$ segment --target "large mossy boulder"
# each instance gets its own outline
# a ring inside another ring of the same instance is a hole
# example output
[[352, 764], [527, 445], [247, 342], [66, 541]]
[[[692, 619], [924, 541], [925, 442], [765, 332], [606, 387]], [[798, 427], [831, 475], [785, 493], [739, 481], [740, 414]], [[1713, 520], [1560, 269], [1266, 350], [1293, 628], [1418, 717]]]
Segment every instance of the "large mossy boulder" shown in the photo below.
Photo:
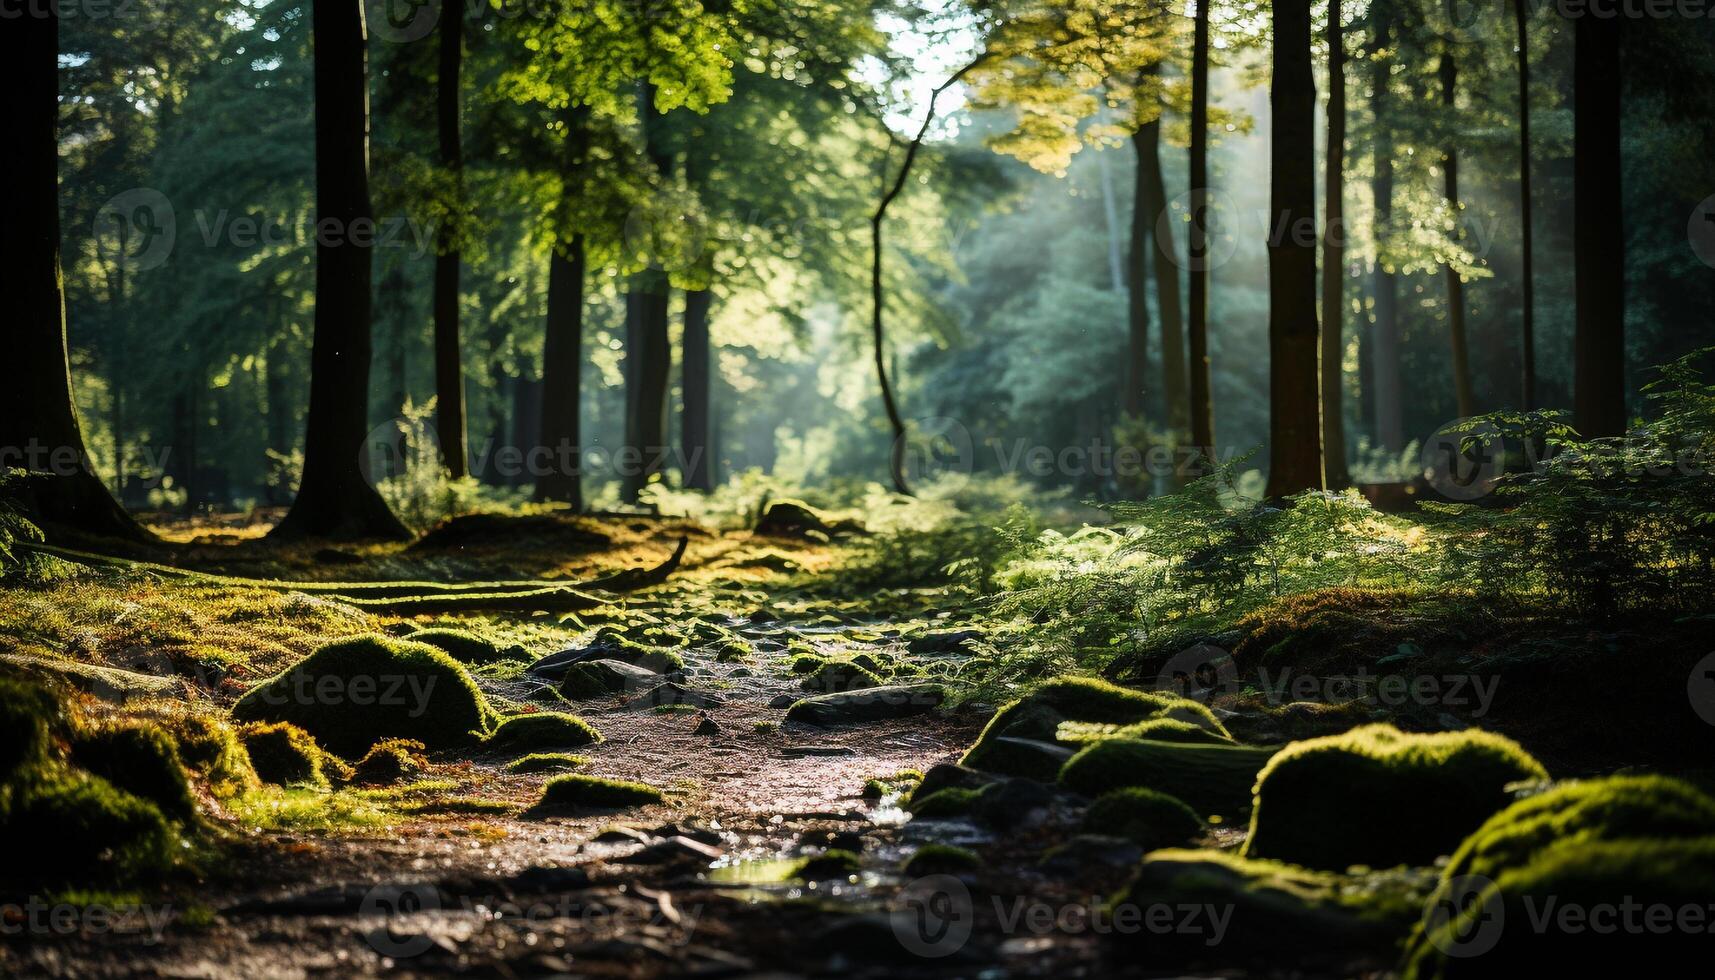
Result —
[[1402, 973], [1406, 980], [1464, 980], [1474, 978], [1635, 976], [1664, 968], [1671, 973], [1708, 960], [1715, 947], [1715, 934], [1710, 928], [1711, 883], [1715, 881], [1715, 836], [1690, 839], [1597, 841], [1568, 840], [1543, 849], [1524, 865], [1502, 872], [1498, 878], [1462, 898], [1457, 911], [1431, 918], [1428, 930], [1411, 944]]
[[196, 817], [196, 805], [176, 743], [166, 732], [151, 724], [134, 723], [104, 725], [79, 731], [70, 742], [70, 760], [79, 767], [106, 780], [119, 789], [155, 804], [165, 815], [181, 821], [190, 821]]
[[35, 886], [113, 884], [149, 878], [171, 866], [182, 852], [181, 839], [156, 804], [122, 790], [104, 779], [73, 770], [57, 768], [0, 787], [0, 834], [8, 843], [6, 860], [0, 863], [0, 880]]
[[1103, 794], [1094, 801], [1086, 812], [1082, 828], [1085, 834], [1097, 834], [1123, 838], [1136, 843], [1146, 851], [1188, 845], [1204, 831], [1204, 821], [1190, 806], [1176, 796], [1143, 787], [1130, 787]]
[[1046, 682], [1024, 697], [1005, 705], [994, 715], [979, 738], [960, 761], [963, 766], [1051, 782], [1058, 774], [1058, 763], [1045, 753], [1017, 750], [1017, 744], [1002, 739], [1016, 739], [1034, 742], [1055, 742], [1063, 722], [1127, 725], [1159, 719], [1173, 720], [1193, 724], [1221, 737], [1228, 735], [1221, 724], [1205, 706], [1175, 695], [1129, 689], [1095, 678], [1067, 677]]
[[389, 738], [415, 739], [433, 750], [467, 745], [491, 730], [496, 714], [463, 665], [439, 649], [425, 644], [367, 633], [326, 644], [294, 666], [253, 688], [231, 709], [234, 719], [249, 722], [289, 722], [309, 732], [323, 748], [348, 758], [361, 758], [373, 744]]
[[1396, 955], [1397, 943], [1421, 908], [1422, 897], [1403, 879], [1360, 880], [1271, 861], [1249, 860], [1224, 852], [1204, 850], [1162, 850], [1144, 859], [1133, 882], [1115, 900], [1110, 915], [1133, 915], [1145, 923], [1151, 910], [1172, 909], [1171, 927], [1142, 928], [1116, 932], [1116, 942], [1126, 948], [1128, 961], [1147, 964], [1151, 971], [1253, 967], [1272, 974], [1285, 965], [1310, 975], [1349, 976], [1386, 967]]
[[1281, 860], [1316, 868], [1339, 870], [1352, 866], [1426, 865], [1454, 851], [1463, 839], [1510, 802], [1509, 785], [1549, 778], [1543, 767], [1513, 740], [1479, 730], [1409, 735], [1390, 725], [1370, 725], [1337, 735], [1291, 743], [1275, 755], [1259, 776], [1246, 856]]
[[1141, 787], [1175, 795], [1201, 814], [1232, 818], [1242, 813], [1251, 806], [1252, 792], [1258, 776], [1275, 752], [1274, 748], [1108, 738], [1085, 747], [1067, 762], [1058, 776], [1062, 785], [1085, 796], [1098, 797], [1118, 789]]

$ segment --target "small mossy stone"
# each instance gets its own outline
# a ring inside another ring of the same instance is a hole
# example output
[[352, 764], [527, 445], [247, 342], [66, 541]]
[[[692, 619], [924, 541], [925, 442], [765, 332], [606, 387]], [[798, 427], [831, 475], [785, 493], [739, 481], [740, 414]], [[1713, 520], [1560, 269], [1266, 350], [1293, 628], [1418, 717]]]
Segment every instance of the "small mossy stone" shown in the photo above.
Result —
[[1204, 831], [1204, 820], [1184, 801], [1167, 793], [1142, 787], [1130, 787], [1103, 794], [1095, 799], [1087, 811], [1083, 823], [1083, 832], [1121, 837], [1135, 842], [1146, 851], [1187, 845]]
[[561, 753], [532, 753], [506, 763], [506, 771], [517, 774], [525, 774], [563, 772], [571, 771], [587, 764], [589, 759], [583, 756]]
[[134, 723], [107, 725], [79, 732], [71, 740], [71, 761], [79, 767], [106, 780], [119, 789], [155, 804], [164, 815], [180, 821], [192, 821], [196, 815], [196, 806], [176, 744], [170, 736], [155, 725]]
[[1061, 724], [1068, 721], [1124, 725], [1159, 719], [1178, 720], [1203, 727], [1215, 735], [1227, 736], [1223, 726], [1205, 706], [1176, 695], [1128, 689], [1097, 678], [1065, 677], [1047, 681], [1022, 698], [1001, 708], [960, 762], [966, 766], [1009, 774], [1042, 778], [1040, 773], [1009, 771], [1003, 768], [1010, 760], [1008, 751], [997, 743], [1003, 737], [1054, 742]]
[[927, 844], [920, 848], [907, 859], [902, 866], [902, 873], [911, 878], [942, 874], [958, 875], [973, 872], [981, 868], [983, 864], [981, 857], [969, 849], [953, 845], [941, 844]]
[[1277, 753], [1257, 778], [1255, 807], [1244, 855], [1286, 861], [1310, 867], [1338, 870], [1354, 865], [1386, 868], [1401, 864], [1424, 865], [1453, 852], [1464, 839], [1510, 802], [1509, 784], [1547, 779], [1545, 769], [1516, 743], [1501, 736], [1478, 730], [1409, 735], [1390, 725], [1371, 725], [1333, 736], [1292, 743]]
[[945, 701], [945, 688], [934, 684], [891, 685], [816, 695], [794, 702], [787, 711], [786, 720], [826, 727], [874, 722], [926, 714], [938, 708]]
[[288, 721], [308, 731], [327, 750], [346, 757], [362, 757], [372, 744], [390, 738], [410, 738], [436, 750], [466, 745], [493, 726], [495, 712], [462, 664], [431, 645], [366, 633], [324, 645], [301, 662], [250, 690], [231, 710], [235, 720], [257, 722]]
[[327, 788], [331, 782], [342, 780], [350, 775], [350, 767], [320, 747], [309, 733], [290, 722], [246, 724], [238, 729], [239, 737], [257, 775], [262, 781], [282, 786], [299, 785]]
[[1093, 798], [1126, 787], [1141, 787], [1172, 793], [1203, 815], [1235, 816], [1248, 809], [1257, 775], [1272, 757], [1274, 749], [1231, 745], [1208, 745], [1112, 738], [1092, 744], [1077, 753], [1062, 769], [1059, 779], [1066, 788]]
[[354, 765], [350, 782], [365, 785], [386, 785], [417, 778], [427, 769], [428, 762], [424, 755], [426, 748], [421, 742], [404, 739], [390, 739], [373, 745], [367, 754]]
[[861, 870], [861, 857], [850, 850], [828, 849], [821, 854], [799, 860], [788, 877], [803, 881], [820, 881], [842, 879], [859, 874]]
[[852, 662], [831, 662], [823, 665], [807, 676], [799, 683], [802, 690], [819, 693], [837, 693], [879, 687], [885, 683], [882, 677]]
[[540, 806], [547, 810], [584, 808], [617, 809], [661, 803], [664, 797], [658, 788], [638, 782], [576, 774], [555, 777], [545, 785]]
[[175, 739], [182, 763], [203, 781], [212, 795], [219, 799], [228, 799], [258, 788], [260, 782], [235, 727], [216, 717], [185, 713], [161, 718], [159, 723]]
[[520, 646], [503, 647], [470, 631], [448, 628], [432, 628], [417, 631], [408, 635], [406, 639], [436, 647], [461, 663], [468, 665], [486, 664], [508, 659], [521, 660], [528, 658], [526, 651]]
[[573, 748], [599, 742], [601, 737], [598, 731], [580, 718], [572, 715], [555, 712], [540, 712], [506, 717], [483, 742], [484, 750], [525, 754], [545, 750]]
[[970, 816], [975, 809], [985, 789], [974, 789], [962, 787], [948, 787], [925, 794], [915, 794], [905, 808], [919, 819], [943, 819]]

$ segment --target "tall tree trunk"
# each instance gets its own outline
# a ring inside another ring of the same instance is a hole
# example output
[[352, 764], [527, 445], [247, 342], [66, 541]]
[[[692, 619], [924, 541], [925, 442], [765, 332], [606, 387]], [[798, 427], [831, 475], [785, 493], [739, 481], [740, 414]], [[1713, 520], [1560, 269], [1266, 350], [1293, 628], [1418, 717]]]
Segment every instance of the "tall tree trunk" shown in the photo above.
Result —
[[[287, 404], [285, 351], [286, 343], [283, 336], [277, 334], [271, 341], [265, 351], [264, 377], [266, 449], [282, 457], [289, 457], [292, 449], [290, 431], [291, 414]], [[270, 479], [266, 494], [267, 503], [277, 505], [289, 502], [292, 489]], [[270, 476], [276, 473], [271, 460], [268, 465]]]
[[[642, 491], [661, 470], [668, 448], [668, 401], [671, 367], [669, 309], [670, 285], [666, 271], [652, 267], [633, 276], [631, 286], [635, 300], [635, 345], [626, 355], [632, 366], [628, 380], [627, 449], [635, 456], [625, 464], [622, 476], [622, 500], [636, 504]], [[646, 151], [663, 178], [671, 176], [672, 162], [662, 142], [660, 119], [655, 109], [655, 86], [647, 83], [642, 87], [640, 114], [645, 132]]]
[[1574, 165], [1575, 285], [1576, 306], [1574, 415], [1576, 428], [1586, 437], [1621, 436], [1626, 427], [1624, 319], [1625, 244], [1622, 209], [1620, 32], [1624, 21], [1584, 16], [1575, 21]]
[[[435, 367], [437, 399], [436, 423], [443, 459], [451, 478], [459, 479], [469, 475], [466, 411], [463, 386], [459, 315], [460, 273], [461, 258], [449, 217], [440, 229], [434, 276]], [[463, 3], [459, 0], [442, 0], [439, 34], [439, 69], [437, 85], [437, 113], [441, 163], [449, 172], [461, 207], [463, 200], [463, 169], [460, 130], [461, 74], [463, 51]]]
[[1135, 161], [1134, 180], [1134, 197], [1127, 264], [1128, 276], [1128, 338], [1123, 409], [1130, 418], [1141, 419], [1146, 416], [1146, 403], [1150, 317], [1147, 295], [1150, 244], [1153, 240], [1145, 159], [1154, 159], [1154, 151], [1141, 128], [1132, 137]]
[[1144, 167], [1143, 182], [1148, 188], [1148, 230], [1152, 246], [1153, 279], [1161, 325], [1164, 394], [1167, 410], [1167, 423], [1175, 438], [1185, 438], [1189, 426], [1186, 360], [1182, 294], [1179, 278], [1180, 263], [1176, 254], [1177, 244], [1171, 233], [1172, 222], [1162, 220], [1167, 204], [1165, 185], [1160, 159], [1160, 118], [1140, 128], [1140, 134], [1152, 146], [1138, 157]]
[[373, 221], [367, 180], [368, 98], [366, 74], [364, 8], [355, 0], [314, 0], [312, 28], [316, 149], [317, 228], [326, 227], [316, 245], [316, 300], [303, 477], [296, 500], [273, 534], [288, 538], [305, 536], [407, 538], [411, 535], [364, 476], [359, 454], [366, 452], [367, 402], [371, 356], [372, 256], [368, 237], [355, 233]]
[[0, 214], [0, 280], [7, 297], [8, 378], [0, 387], [0, 465], [31, 470], [39, 474], [24, 491], [25, 504], [44, 522], [86, 532], [139, 540], [152, 537], [123, 510], [89, 464], [71, 386], [59, 247], [57, 114], [58, 110], [58, 8], [48, 5], [27, 15], [12, 15], [0, 28], [0, 80], [5, 92], [6, 145], [0, 154], [15, 193]]
[[[1371, 336], [1374, 420], [1377, 445], [1392, 453], [1402, 452], [1405, 443], [1403, 417], [1399, 330], [1397, 314], [1397, 278], [1378, 254], [1374, 278], [1374, 320]], [[1394, 184], [1394, 144], [1391, 121], [1391, 60], [1380, 56], [1392, 40], [1393, 19], [1388, 4], [1372, 5], [1372, 110], [1374, 121], [1372, 196], [1374, 201], [1376, 243], [1379, 252], [1392, 236]]]
[[585, 237], [577, 231], [572, 206], [581, 181], [588, 150], [587, 109], [579, 107], [565, 112], [566, 136], [559, 235], [561, 240], [550, 256], [547, 312], [543, 359], [543, 390], [540, 432], [542, 446], [552, 455], [547, 467], [536, 474], [534, 494], [538, 501], [562, 501], [581, 511], [584, 505], [581, 484], [581, 383], [585, 288], [587, 268]]
[[1189, 276], [1188, 303], [1189, 393], [1192, 443], [1213, 461], [1215, 457], [1212, 397], [1207, 337], [1209, 274], [1207, 221], [1208, 217], [1208, 121], [1211, 0], [1198, 0], [1193, 29], [1192, 90], [1189, 177], [1192, 210], [1188, 241]]
[[714, 487], [710, 440], [711, 400], [711, 349], [709, 331], [712, 293], [706, 289], [686, 291], [683, 327], [682, 408], [681, 423], [683, 480], [686, 488], [709, 492]]
[[1313, 143], [1316, 100], [1312, 70], [1310, 0], [1275, 0], [1273, 50], [1270, 235], [1269, 248], [1270, 313], [1270, 468], [1266, 495], [1275, 499], [1322, 486], [1318, 345], [1314, 158], [1303, 149]]
[[1327, 113], [1327, 154], [1325, 166], [1325, 222], [1322, 266], [1322, 324], [1320, 368], [1324, 482], [1329, 489], [1345, 488], [1351, 481], [1347, 468], [1343, 402], [1345, 237], [1344, 201], [1345, 181], [1344, 168], [1347, 108], [1345, 39], [1340, 0], [1328, 0], [1329, 94]]
[[1531, 109], [1530, 98], [1531, 80], [1527, 0], [1513, 0], [1518, 39], [1518, 74], [1520, 153], [1519, 171], [1522, 262], [1521, 269], [1522, 307], [1521, 324], [1522, 408], [1527, 411], [1535, 410], [1536, 404], [1534, 280]]
[[[1464, 286], [1460, 273], [1449, 263], [1445, 271], [1446, 275], [1449, 331], [1452, 353], [1452, 366], [1458, 416], [1470, 419], [1476, 412], [1471, 380]], [[1455, 221], [1454, 239], [1457, 244], [1462, 238], [1462, 223], [1459, 190], [1459, 156], [1454, 147], [1456, 136], [1444, 155], [1443, 165], [1445, 198]], [[1457, 64], [1451, 50], [1444, 50], [1440, 59], [1439, 72], [1443, 103], [1450, 119], [1456, 118]]]

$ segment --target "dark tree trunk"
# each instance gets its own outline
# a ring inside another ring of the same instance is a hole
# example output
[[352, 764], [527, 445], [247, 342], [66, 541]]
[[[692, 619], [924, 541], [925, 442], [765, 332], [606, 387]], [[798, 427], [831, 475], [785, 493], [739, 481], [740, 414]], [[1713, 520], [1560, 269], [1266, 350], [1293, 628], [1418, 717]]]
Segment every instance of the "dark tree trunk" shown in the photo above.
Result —
[[1309, 0], [1275, 0], [1273, 50], [1270, 237], [1269, 244], [1270, 314], [1270, 466], [1266, 495], [1275, 499], [1322, 486], [1318, 345], [1314, 157], [1303, 149], [1313, 143], [1316, 98], [1312, 70]]
[[1586, 437], [1621, 436], [1626, 427], [1624, 320], [1624, 231], [1622, 214], [1620, 20], [1583, 16], [1575, 23], [1574, 165], [1575, 283], [1576, 306], [1574, 415], [1576, 428]]
[[1139, 419], [1146, 417], [1146, 403], [1150, 317], [1147, 295], [1149, 252], [1153, 237], [1145, 159], [1155, 159], [1155, 152], [1141, 129], [1132, 138], [1135, 160], [1134, 183], [1134, 202], [1127, 264], [1128, 276], [1128, 342], [1123, 409], [1128, 416]]
[[1329, 49], [1329, 99], [1327, 113], [1327, 155], [1325, 167], [1325, 218], [1322, 277], [1321, 406], [1325, 485], [1330, 489], [1346, 488], [1351, 482], [1347, 469], [1343, 401], [1345, 237], [1344, 200], [1345, 180], [1344, 169], [1347, 107], [1345, 39], [1339, 0], [1329, 0], [1327, 38]]
[[[452, 478], [461, 479], [469, 474], [466, 413], [463, 386], [459, 315], [460, 271], [461, 258], [449, 217], [441, 227], [434, 273], [435, 368], [437, 397], [436, 422], [443, 460]], [[443, 0], [439, 28], [439, 69], [437, 89], [437, 113], [441, 163], [451, 174], [462, 206], [463, 170], [460, 132], [460, 83], [463, 49], [463, 5], [461, 0]]]
[[[1471, 381], [1464, 286], [1460, 273], [1449, 263], [1446, 272], [1449, 333], [1452, 352], [1452, 366], [1458, 416], [1470, 419], [1476, 412]], [[1451, 143], [1443, 160], [1445, 197], [1456, 222], [1454, 236], [1456, 242], [1462, 238], [1462, 225], [1459, 189], [1459, 156]], [[1444, 51], [1440, 60], [1439, 69], [1443, 103], [1450, 119], [1456, 118], [1457, 64], [1451, 51]]]
[[1171, 235], [1172, 222], [1161, 220], [1167, 206], [1165, 185], [1160, 159], [1160, 123], [1159, 119], [1140, 128], [1140, 135], [1150, 146], [1139, 154], [1139, 163], [1144, 167], [1143, 182], [1149, 192], [1146, 216], [1149, 222], [1154, 284], [1161, 324], [1163, 393], [1166, 401], [1167, 423], [1175, 437], [1184, 438], [1188, 430], [1188, 397], [1182, 296], [1175, 239]]
[[1196, 9], [1193, 32], [1192, 89], [1189, 186], [1192, 194], [1188, 246], [1189, 271], [1188, 296], [1189, 395], [1192, 442], [1213, 461], [1215, 457], [1212, 397], [1207, 337], [1209, 276], [1207, 227], [1209, 63], [1210, 41], [1210, 2], [1199, 2]]
[[303, 478], [292, 508], [273, 533], [282, 537], [374, 537], [404, 539], [410, 535], [366, 478], [360, 458], [366, 451], [367, 401], [371, 355], [371, 212], [367, 176], [368, 103], [363, 6], [354, 0], [315, 0], [313, 7], [313, 45], [318, 239], [316, 249], [316, 301]]
[[[1374, 320], [1371, 337], [1374, 420], [1376, 443], [1383, 449], [1399, 454], [1405, 445], [1401, 387], [1400, 340], [1397, 313], [1397, 277], [1378, 256], [1374, 279]], [[1377, 248], [1382, 249], [1391, 236], [1394, 189], [1394, 143], [1390, 116], [1391, 106], [1390, 60], [1379, 55], [1392, 39], [1392, 18], [1386, 3], [1372, 6], [1373, 29], [1372, 76], [1372, 110], [1375, 130], [1373, 146], [1374, 171], [1372, 180]]]
[[581, 489], [581, 441], [580, 418], [583, 310], [586, 269], [585, 241], [582, 235], [573, 235], [563, 248], [556, 248], [550, 259], [548, 306], [544, 345], [541, 444], [551, 455], [536, 476], [534, 495], [537, 500], [566, 502], [579, 511], [584, 507]]
[[[660, 471], [668, 450], [668, 403], [671, 369], [669, 314], [670, 283], [665, 270], [651, 267], [631, 277], [635, 319], [632, 348], [627, 350], [628, 370], [627, 449], [633, 457], [624, 462], [621, 476], [622, 500], [636, 504], [641, 492]], [[655, 108], [655, 86], [643, 84], [639, 112], [644, 130], [647, 153], [664, 179], [672, 173], [672, 161], [663, 145], [660, 121]]]
[[1532, 171], [1532, 152], [1530, 92], [1531, 84], [1527, 0], [1513, 0], [1518, 37], [1518, 69], [1520, 156], [1519, 170], [1522, 262], [1521, 267], [1522, 311], [1521, 320], [1522, 408], [1531, 412], [1536, 406], [1535, 337]]
[[709, 331], [712, 294], [709, 290], [688, 290], [685, 295], [682, 378], [683, 407], [681, 419], [683, 484], [688, 488], [708, 492], [714, 488], [711, 438], [711, 349]]
[[89, 464], [71, 386], [59, 249], [57, 116], [58, 108], [58, 19], [55, 6], [47, 5], [31, 15], [13, 15], [0, 25], [0, 77], [5, 93], [6, 146], [4, 170], [15, 192], [0, 214], [0, 281], [5, 287], [8, 352], [7, 379], [0, 387], [0, 465], [28, 469], [38, 474], [24, 492], [26, 506], [43, 522], [85, 532], [139, 540], [152, 537], [123, 510]]

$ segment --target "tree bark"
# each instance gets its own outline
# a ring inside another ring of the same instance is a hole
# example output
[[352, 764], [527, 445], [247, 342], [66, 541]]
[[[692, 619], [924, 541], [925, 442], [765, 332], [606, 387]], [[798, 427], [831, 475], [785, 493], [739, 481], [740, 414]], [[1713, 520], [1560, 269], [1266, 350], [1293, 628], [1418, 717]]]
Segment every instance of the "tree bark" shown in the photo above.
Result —
[[1345, 37], [1339, 0], [1329, 0], [1327, 34], [1329, 53], [1329, 98], [1327, 112], [1327, 155], [1325, 167], [1325, 218], [1322, 277], [1322, 326], [1320, 368], [1322, 428], [1324, 464], [1324, 485], [1330, 489], [1344, 488], [1352, 482], [1347, 469], [1343, 401], [1345, 237], [1344, 199], [1345, 181], [1344, 169], [1347, 107]]
[[1318, 345], [1314, 158], [1303, 149], [1313, 143], [1316, 96], [1312, 71], [1310, 0], [1275, 0], [1271, 104], [1274, 129], [1271, 142], [1271, 225], [1269, 247], [1270, 314], [1270, 469], [1266, 493], [1272, 499], [1322, 487]]
[[1192, 443], [1212, 462], [1215, 458], [1212, 397], [1207, 337], [1209, 275], [1207, 226], [1208, 216], [1208, 128], [1210, 29], [1210, 1], [1201, 0], [1197, 4], [1193, 29], [1192, 87], [1189, 175], [1192, 214], [1189, 228], [1188, 251], [1189, 267], [1188, 302], [1189, 394]]
[[1518, 38], [1518, 69], [1520, 156], [1519, 169], [1522, 261], [1521, 266], [1521, 362], [1522, 368], [1521, 391], [1523, 410], [1533, 411], [1536, 405], [1534, 275], [1531, 108], [1530, 99], [1531, 79], [1527, 0], [1513, 0]]
[[[1400, 453], [1405, 445], [1401, 389], [1400, 340], [1397, 316], [1397, 278], [1378, 255], [1374, 278], [1374, 320], [1371, 336], [1374, 420], [1377, 445], [1392, 453]], [[1379, 56], [1392, 40], [1392, 16], [1386, 3], [1372, 6], [1373, 29], [1372, 74], [1372, 109], [1375, 131], [1373, 146], [1374, 170], [1372, 181], [1376, 245], [1379, 253], [1391, 235], [1394, 188], [1394, 142], [1389, 114], [1391, 107], [1390, 60]]]
[[558, 234], [561, 239], [549, 258], [548, 304], [545, 324], [540, 442], [551, 456], [545, 468], [536, 473], [534, 496], [538, 501], [561, 501], [580, 511], [584, 505], [581, 486], [581, 396], [582, 340], [587, 265], [585, 237], [578, 232], [573, 205], [588, 153], [587, 109], [573, 108], [565, 112], [566, 137], [562, 167], [562, 195]]
[[[435, 264], [433, 294], [435, 333], [436, 416], [437, 432], [444, 463], [452, 479], [465, 478], [469, 472], [466, 412], [463, 385], [459, 314], [461, 259], [451, 218], [443, 219]], [[461, 73], [463, 54], [463, 3], [459, 0], [442, 0], [439, 34], [439, 70], [437, 84], [437, 108], [440, 160], [451, 175], [460, 207], [463, 199], [463, 168], [460, 131]]]
[[1187, 378], [1182, 293], [1180, 286], [1176, 242], [1171, 233], [1172, 222], [1161, 220], [1167, 208], [1165, 184], [1160, 159], [1160, 118], [1140, 128], [1140, 133], [1150, 146], [1138, 156], [1144, 168], [1143, 181], [1148, 190], [1147, 230], [1152, 244], [1153, 279], [1161, 325], [1163, 376], [1163, 392], [1167, 408], [1167, 423], [1175, 438], [1184, 438], [1189, 428]]
[[366, 479], [360, 456], [367, 451], [367, 398], [371, 357], [372, 218], [367, 177], [368, 102], [363, 6], [355, 0], [314, 0], [312, 27], [317, 198], [316, 299], [303, 476], [294, 505], [272, 534], [284, 538], [322, 536], [409, 539], [410, 534]]
[[[1476, 412], [1470, 373], [1464, 283], [1459, 272], [1450, 263], [1445, 270], [1447, 291], [1449, 333], [1452, 355], [1452, 366], [1458, 417], [1470, 419]], [[1462, 237], [1458, 152], [1450, 144], [1443, 158], [1444, 193], [1455, 222], [1454, 238], [1457, 243]], [[1451, 120], [1456, 112], [1457, 64], [1451, 50], [1442, 52], [1439, 69], [1443, 103]]]
[[[667, 430], [671, 360], [669, 320], [670, 283], [666, 271], [652, 267], [634, 275], [631, 282], [635, 319], [632, 349], [627, 350], [627, 360], [632, 364], [628, 373], [627, 449], [633, 457], [623, 463], [621, 476], [622, 500], [635, 504], [651, 479], [660, 473], [668, 449]], [[646, 152], [663, 178], [671, 174], [672, 163], [661, 141], [661, 129], [655, 107], [655, 86], [643, 84], [639, 110], [645, 133]]]
[[0, 213], [0, 278], [7, 296], [8, 377], [0, 387], [0, 465], [31, 470], [36, 475], [22, 493], [24, 505], [47, 525], [141, 541], [153, 537], [126, 513], [90, 466], [73, 395], [69, 368], [59, 243], [57, 118], [58, 108], [58, 15], [52, 4], [31, 15], [10, 17], [0, 28], [0, 79], [5, 91], [6, 146], [0, 155], [16, 193]]
[[1134, 182], [1134, 202], [1127, 264], [1128, 276], [1128, 342], [1123, 409], [1128, 416], [1138, 420], [1146, 417], [1146, 403], [1150, 317], [1147, 294], [1150, 243], [1153, 238], [1150, 223], [1145, 159], [1153, 156], [1153, 148], [1146, 144], [1141, 128], [1132, 138], [1135, 159]]
[[1574, 117], [1574, 234], [1576, 298], [1574, 420], [1579, 433], [1587, 437], [1619, 436], [1626, 428], [1624, 320], [1624, 230], [1622, 210], [1620, 20], [1584, 16], [1575, 21]]
[[683, 481], [687, 488], [708, 492], [714, 489], [714, 481], [710, 442], [711, 396], [711, 350], [709, 328], [712, 294], [708, 289], [688, 290], [685, 294], [682, 379], [683, 401], [681, 423]]

